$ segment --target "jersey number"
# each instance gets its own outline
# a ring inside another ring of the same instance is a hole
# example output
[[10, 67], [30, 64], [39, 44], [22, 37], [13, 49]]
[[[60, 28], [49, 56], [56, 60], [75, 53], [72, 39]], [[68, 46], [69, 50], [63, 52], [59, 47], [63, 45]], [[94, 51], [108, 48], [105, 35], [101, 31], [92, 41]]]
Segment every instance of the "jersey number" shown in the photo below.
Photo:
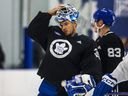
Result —
[[108, 56], [111, 57], [121, 57], [121, 49], [119, 48], [108, 48], [107, 52], [108, 50]]

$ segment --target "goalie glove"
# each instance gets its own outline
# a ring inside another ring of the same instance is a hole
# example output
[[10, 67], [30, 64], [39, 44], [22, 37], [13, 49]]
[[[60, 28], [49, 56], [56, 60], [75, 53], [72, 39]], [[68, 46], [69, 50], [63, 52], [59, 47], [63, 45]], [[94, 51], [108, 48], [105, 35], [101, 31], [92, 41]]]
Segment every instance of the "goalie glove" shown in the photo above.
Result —
[[65, 81], [67, 80], [63, 81], [62, 80], [62, 85], [65, 89], [68, 94], [68, 96], [91, 96], [91, 95], [93, 92], [95, 85], [96, 85], [94, 80], [93, 77], [87, 74], [83, 74], [85, 75], [77, 75], [72, 77], [72, 80]]
[[102, 77], [102, 81], [98, 83], [94, 91], [93, 96], [103, 96], [107, 93], [111, 92], [113, 88], [117, 83], [117, 80], [110, 75], [111, 74], [107, 74]]

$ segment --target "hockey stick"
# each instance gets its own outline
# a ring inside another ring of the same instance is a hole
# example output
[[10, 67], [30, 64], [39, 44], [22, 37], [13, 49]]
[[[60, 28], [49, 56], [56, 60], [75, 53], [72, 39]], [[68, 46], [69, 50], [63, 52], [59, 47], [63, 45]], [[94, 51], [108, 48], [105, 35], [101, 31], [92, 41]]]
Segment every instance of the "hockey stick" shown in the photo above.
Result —
[[115, 95], [122, 95], [120, 96], [124, 95], [122, 96], [128, 96], [128, 92], [110, 92], [112, 93], [108, 93], [104, 96]]

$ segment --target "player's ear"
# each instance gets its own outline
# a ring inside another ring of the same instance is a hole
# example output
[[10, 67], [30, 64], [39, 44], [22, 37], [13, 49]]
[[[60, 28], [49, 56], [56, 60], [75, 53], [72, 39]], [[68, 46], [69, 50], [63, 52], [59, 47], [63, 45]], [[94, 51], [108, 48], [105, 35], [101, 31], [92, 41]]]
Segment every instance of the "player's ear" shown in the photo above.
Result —
[[73, 22], [76, 29], [77, 25], [76, 21]]
[[98, 23], [99, 27], [100, 27], [104, 24], [103, 20], [99, 20]]

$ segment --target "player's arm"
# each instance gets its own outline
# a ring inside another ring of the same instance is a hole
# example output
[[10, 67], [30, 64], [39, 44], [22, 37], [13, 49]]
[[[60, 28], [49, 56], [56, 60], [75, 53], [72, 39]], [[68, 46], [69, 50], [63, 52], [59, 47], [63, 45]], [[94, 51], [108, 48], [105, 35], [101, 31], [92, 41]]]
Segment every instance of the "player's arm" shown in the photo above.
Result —
[[[89, 95], [87, 96], [91, 96], [91, 95], [93, 92], [95, 85], [95, 79], [98, 82], [101, 78], [101, 64], [99, 60], [94, 54], [94, 41], [89, 39], [85, 40], [88, 42], [89, 46], [88, 44], [88, 47], [85, 47], [88, 49], [85, 49], [85, 53], [83, 53], [83, 57], [81, 62], [80, 63], [81, 69], [81, 73], [78, 75], [72, 77], [72, 80], [70, 80], [66, 81], [65, 88], [69, 96], [73, 96], [80, 95], [80, 96], [82, 95], [83, 96], [83, 94], [86, 96], [88, 93]], [[86, 40], [90, 40], [88, 41]]]
[[111, 74], [113, 77], [117, 79], [117, 83], [124, 82], [122, 81], [127, 81], [128, 79], [128, 55], [126, 55], [123, 60], [124, 61], [121, 61], [117, 67]]
[[101, 76], [102, 72], [101, 69], [101, 63], [98, 57], [96, 57], [94, 53], [95, 53], [94, 50], [95, 45], [94, 41], [90, 39], [89, 42], [88, 46], [86, 47], [85, 52], [83, 55], [84, 55], [80, 64], [81, 68], [81, 73], [84, 74], [88, 74], [93, 76], [96, 82], [96, 83], [100, 81], [101, 80]]
[[99, 83], [98, 84], [95, 89], [94, 92], [93, 96], [103, 96], [107, 93], [111, 92], [114, 86], [119, 83], [124, 81], [128, 80], [128, 74], [127, 76], [128, 70], [128, 55], [124, 57], [123, 61], [121, 61], [117, 67], [111, 74], [107, 74], [103, 76], [102, 81]]
[[30, 23], [28, 27], [27, 34], [33, 39], [42, 45], [45, 50], [46, 48], [46, 46], [48, 37], [51, 27], [49, 27], [49, 23], [52, 16], [56, 14], [57, 10], [61, 7], [59, 6], [57, 6], [51, 9], [47, 12], [42, 12], [40, 11]]
[[103, 76], [102, 79], [97, 85], [93, 93], [93, 96], [105, 96], [105, 94], [106, 94], [112, 91], [112, 90], [117, 83], [117, 79], [115, 78], [110, 74], [107, 74]]
[[52, 16], [53, 15], [51, 15], [47, 13], [45, 13], [39, 12], [36, 16], [30, 23], [28, 27], [27, 32], [28, 36], [29, 36], [34, 40], [43, 46], [44, 49], [46, 49], [46, 44], [49, 30], [49, 26], [48, 28], [49, 24], [49, 21]]

